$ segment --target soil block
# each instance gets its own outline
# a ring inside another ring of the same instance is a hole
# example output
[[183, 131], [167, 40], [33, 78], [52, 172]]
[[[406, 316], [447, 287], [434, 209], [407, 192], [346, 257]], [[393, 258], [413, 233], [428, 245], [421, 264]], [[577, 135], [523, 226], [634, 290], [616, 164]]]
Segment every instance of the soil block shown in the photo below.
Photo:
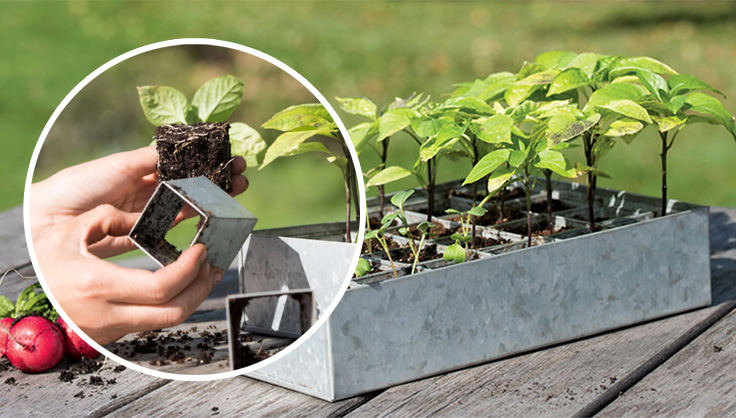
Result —
[[214, 183], [227, 192], [231, 192], [231, 175], [230, 164], [232, 160], [228, 129], [230, 123], [223, 122], [219, 123], [200, 123], [192, 125], [164, 125], [157, 127], [155, 137], [158, 160], [157, 168], [159, 181], [173, 180], [203, 176], [208, 178]]

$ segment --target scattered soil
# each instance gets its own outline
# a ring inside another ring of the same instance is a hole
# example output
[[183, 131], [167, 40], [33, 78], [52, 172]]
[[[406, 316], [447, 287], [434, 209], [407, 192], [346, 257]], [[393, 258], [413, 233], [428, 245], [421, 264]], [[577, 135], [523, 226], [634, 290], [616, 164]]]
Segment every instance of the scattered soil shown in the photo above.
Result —
[[[149, 361], [150, 365], [159, 367], [171, 364], [193, 363], [198, 365], [211, 363], [215, 350], [215, 346], [227, 344], [227, 333], [216, 329], [212, 324], [207, 329], [197, 332], [197, 327], [192, 327], [189, 331], [179, 330], [165, 334], [161, 331], [150, 331], [136, 334], [136, 339], [125, 343], [131, 351], [123, 354], [132, 359], [138, 354], [156, 354], [157, 357]], [[200, 341], [195, 341], [192, 335]], [[196, 356], [192, 353], [196, 352]]]
[[231, 191], [231, 175], [230, 164], [232, 160], [228, 129], [230, 123], [222, 122], [220, 123], [200, 123], [192, 125], [164, 125], [157, 127], [155, 136], [158, 159], [157, 169], [159, 181], [205, 176], [227, 192]]

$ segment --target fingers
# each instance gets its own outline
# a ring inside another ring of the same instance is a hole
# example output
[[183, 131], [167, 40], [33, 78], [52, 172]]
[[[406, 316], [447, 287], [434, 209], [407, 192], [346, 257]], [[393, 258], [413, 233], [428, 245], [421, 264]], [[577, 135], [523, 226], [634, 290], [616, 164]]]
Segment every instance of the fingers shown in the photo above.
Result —
[[138, 247], [126, 236], [115, 237], [113, 236], [109, 236], [88, 246], [88, 251], [98, 258], [107, 258], [119, 255], [136, 249]]
[[125, 311], [120, 313], [137, 329], [151, 330], [171, 327], [182, 323], [202, 304], [212, 290], [217, 280], [222, 278], [222, 271], [215, 267], [210, 268], [208, 264], [201, 267], [195, 280], [173, 299], [164, 305], [156, 305], [120, 306]]
[[246, 177], [241, 175], [237, 175], [232, 177], [231, 178], [232, 189], [230, 193], [231, 196], [236, 196], [242, 193], [248, 189], [249, 183]]
[[126, 177], [130, 179], [138, 179], [156, 172], [156, 167], [158, 158], [156, 150], [154, 146], [149, 146], [130, 151], [117, 153], [99, 160], [115, 168]]
[[206, 259], [207, 251], [205, 245], [197, 244], [184, 251], [175, 262], [154, 272], [143, 270], [130, 269], [111, 265], [108, 277], [109, 284], [105, 290], [105, 297], [112, 302], [125, 303], [140, 305], [164, 305], [170, 302], [197, 280], [200, 275], [210, 276], [210, 266]]
[[119, 237], [127, 235], [133, 227], [138, 219], [139, 214], [132, 214], [124, 212], [111, 205], [100, 205], [94, 209], [84, 213], [73, 220], [78, 225], [79, 229], [82, 233], [82, 240], [87, 245], [91, 245], [100, 241], [109, 236]]
[[245, 170], [247, 166], [246, 162], [244, 158], [240, 156], [235, 156], [237, 157], [233, 157], [233, 161], [231, 164], [231, 175], [235, 176], [236, 175], [242, 174]]

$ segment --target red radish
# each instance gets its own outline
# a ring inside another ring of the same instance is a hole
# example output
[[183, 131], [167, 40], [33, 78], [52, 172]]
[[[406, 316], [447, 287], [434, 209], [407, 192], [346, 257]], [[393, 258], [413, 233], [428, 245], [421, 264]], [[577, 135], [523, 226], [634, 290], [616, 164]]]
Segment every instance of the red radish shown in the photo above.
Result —
[[8, 334], [12, 326], [13, 318], [8, 317], [6, 318], [0, 319], [0, 358], [4, 356], [6, 351], [6, 343], [8, 339]]
[[12, 365], [25, 372], [32, 373], [45, 371], [53, 367], [61, 360], [64, 349], [64, 338], [62, 332], [50, 321], [42, 317], [30, 316], [21, 319], [12, 327], [7, 342], [7, 356]]
[[78, 360], [83, 356], [92, 359], [99, 356], [99, 352], [91, 346], [75, 333], [66, 323], [60, 315], [56, 322], [57, 325], [61, 330], [65, 336], [64, 343], [64, 355], [71, 360]]

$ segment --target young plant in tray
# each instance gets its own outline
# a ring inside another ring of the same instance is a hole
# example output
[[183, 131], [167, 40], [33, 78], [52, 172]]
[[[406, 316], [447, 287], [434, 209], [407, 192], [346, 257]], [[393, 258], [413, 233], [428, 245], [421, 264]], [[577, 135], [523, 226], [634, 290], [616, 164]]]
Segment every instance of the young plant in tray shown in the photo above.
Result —
[[429, 99], [425, 95], [413, 95], [405, 99], [397, 99], [385, 107], [379, 112], [375, 103], [366, 98], [337, 98], [341, 108], [348, 113], [366, 118], [370, 121], [360, 123], [350, 128], [349, 132], [357, 153], [360, 155], [365, 148], [372, 149], [380, 159], [380, 163], [363, 174], [367, 179], [366, 188], [375, 186], [378, 190], [380, 202], [379, 217], [383, 218], [385, 206], [385, 185], [402, 179], [411, 176], [412, 172], [400, 166], [387, 166], [390, 142], [393, 135], [405, 128], [416, 114], [417, 110]]
[[667, 159], [668, 153], [679, 133], [687, 126], [697, 123], [710, 123], [724, 126], [736, 141], [736, 130], [733, 117], [719, 99], [705, 92], [714, 93], [724, 97], [723, 93], [696, 77], [689, 75], [674, 73], [674, 70], [657, 72], [640, 66], [630, 67], [626, 66], [612, 73], [614, 83], [629, 83], [643, 86], [646, 91], [636, 101], [646, 109], [658, 132], [661, 142], [661, 215], [666, 215], [667, 211], [668, 192], [667, 177]]
[[458, 215], [461, 225], [461, 233], [452, 233], [451, 239], [455, 242], [447, 247], [443, 254], [443, 258], [447, 261], [458, 263], [464, 262], [467, 258], [469, 249], [468, 244], [474, 245], [475, 237], [474, 230], [471, 235], [472, 225], [472, 219], [475, 217], [481, 217], [488, 211], [481, 206], [476, 206], [464, 212], [453, 209], [447, 209], [445, 213]]
[[[346, 229], [345, 242], [352, 242], [350, 226], [352, 204], [355, 204], [356, 218], [359, 218], [360, 209], [356, 176], [353, 162], [346, 143], [336, 124], [327, 110], [320, 104], [303, 104], [289, 107], [279, 112], [261, 126], [265, 128], [278, 130], [283, 133], [267, 148], [260, 170], [277, 159], [312, 152], [318, 152], [326, 154], [327, 161], [342, 170], [345, 192], [346, 214]], [[339, 148], [339, 152], [334, 152], [324, 145], [334, 144]]]
[[404, 208], [404, 204], [407, 200], [414, 192], [414, 190], [407, 190], [394, 194], [391, 199], [391, 203], [399, 210], [386, 214], [382, 220], [383, 226], [390, 225], [397, 219], [401, 222], [398, 232], [406, 238], [411, 252], [413, 261], [411, 273], [413, 274], [415, 271], [430, 228], [435, 226], [426, 220], [418, 224], [416, 229], [421, 235], [419, 244], [417, 244], [413, 235], [409, 227], [410, 223], [407, 219]]
[[157, 167], [159, 180], [170, 180], [204, 175], [225, 190], [230, 192], [230, 166], [233, 154], [243, 156], [250, 167], [258, 166], [258, 157], [267, 146], [257, 131], [245, 124], [237, 122], [229, 123], [224, 121], [231, 115], [241, 102], [244, 88], [242, 81], [230, 75], [210, 79], [198, 89], [190, 102], [182, 92], [174, 88], [165, 86], [139, 86], [138, 91], [140, 102], [147, 119], [157, 127], [154, 139], [158, 154], [158, 162]]
[[[382, 226], [378, 229], [374, 229], [366, 232], [364, 236], [364, 242], [368, 243], [375, 239], [379, 242], [390, 263], [394, 277], [397, 278], [397, 272], [386, 239], [385, 234], [387, 229], [391, 226], [393, 219], [382, 219]], [[362, 268], [367, 272], [371, 268], [365, 269], [365, 263], [363, 263]], [[357, 275], [357, 269], [356, 272]]]

